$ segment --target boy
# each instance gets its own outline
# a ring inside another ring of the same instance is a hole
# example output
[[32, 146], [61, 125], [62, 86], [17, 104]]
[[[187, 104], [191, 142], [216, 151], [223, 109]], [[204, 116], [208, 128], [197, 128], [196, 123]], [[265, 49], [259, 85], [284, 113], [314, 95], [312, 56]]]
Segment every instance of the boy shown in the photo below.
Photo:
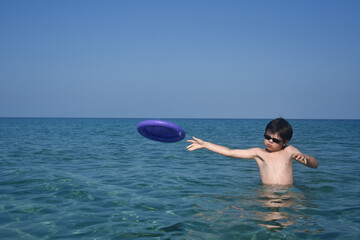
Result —
[[293, 131], [291, 126], [284, 118], [278, 118], [269, 122], [265, 130], [264, 138], [265, 149], [260, 148], [240, 149], [230, 149], [226, 147], [218, 145], [193, 137], [193, 140], [189, 140], [187, 141], [193, 143], [186, 148], [190, 151], [205, 148], [211, 151], [230, 157], [244, 159], [254, 159], [258, 165], [262, 182], [263, 184], [270, 185], [293, 185], [293, 174], [292, 159], [294, 159], [308, 167], [314, 168], [318, 168], [318, 162], [315, 157], [303, 154], [296, 148], [287, 144], [291, 139]]

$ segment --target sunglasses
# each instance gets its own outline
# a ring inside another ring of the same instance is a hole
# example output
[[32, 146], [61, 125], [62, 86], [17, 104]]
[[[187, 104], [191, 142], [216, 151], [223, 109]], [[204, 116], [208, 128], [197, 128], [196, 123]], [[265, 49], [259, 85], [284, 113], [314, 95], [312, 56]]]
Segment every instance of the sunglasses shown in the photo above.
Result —
[[269, 135], [265, 134], [264, 133], [264, 138], [267, 140], [271, 140], [275, 143], [280, 144], [282, 141], [278, 139], [270, 137]]

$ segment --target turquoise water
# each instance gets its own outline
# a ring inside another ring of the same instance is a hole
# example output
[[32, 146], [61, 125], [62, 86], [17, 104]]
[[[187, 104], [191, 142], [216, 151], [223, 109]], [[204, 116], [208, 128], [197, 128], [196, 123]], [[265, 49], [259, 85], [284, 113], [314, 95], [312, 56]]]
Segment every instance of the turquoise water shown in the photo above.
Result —
[[[319, 161], [319, 169], [311, 169], [294, 162], [294, 187], [289, 189], [262, 187], [256, 163], [252, 160], [231, 159], [203, 150], [189, 152], [185, 150], [187, 144], [185, 140], [177, 143], [162, 143], [145, 139], [136, 132], [136, 125], [143, 119], [68, 119], [0, 118], [0, 239], [360, 239], [360, 120], [289, 120], [295, 130], [291, 143], [305, 153], [316, 156]], [[268, 120], [167, 119], [183, 127], [187, 134], [186, 139], [194, 136], [233, 148], [249, 148], [263, 145], [263, 132]]]

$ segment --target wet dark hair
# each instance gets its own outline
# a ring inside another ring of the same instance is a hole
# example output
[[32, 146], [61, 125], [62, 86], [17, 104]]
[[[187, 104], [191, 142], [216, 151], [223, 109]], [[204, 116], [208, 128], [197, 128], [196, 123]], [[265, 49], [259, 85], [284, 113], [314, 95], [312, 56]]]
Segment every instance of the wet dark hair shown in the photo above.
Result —
[[293, 130], [289, 122], [282, 118], [276, 118], [268, 123], [265, 130], [265, 133], [275, 134], [276, 132], [281, 137], [283, 141], [290, 141], [292, 137], [293, 133]]

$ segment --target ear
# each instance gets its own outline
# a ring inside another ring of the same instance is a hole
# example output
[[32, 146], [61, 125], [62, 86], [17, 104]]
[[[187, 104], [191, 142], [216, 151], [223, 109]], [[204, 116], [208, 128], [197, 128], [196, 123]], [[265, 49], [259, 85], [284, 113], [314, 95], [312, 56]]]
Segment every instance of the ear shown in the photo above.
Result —
[[287, 140], [285, 140], [283, 146], [284, 148], [286, 146], [289, 141]]

